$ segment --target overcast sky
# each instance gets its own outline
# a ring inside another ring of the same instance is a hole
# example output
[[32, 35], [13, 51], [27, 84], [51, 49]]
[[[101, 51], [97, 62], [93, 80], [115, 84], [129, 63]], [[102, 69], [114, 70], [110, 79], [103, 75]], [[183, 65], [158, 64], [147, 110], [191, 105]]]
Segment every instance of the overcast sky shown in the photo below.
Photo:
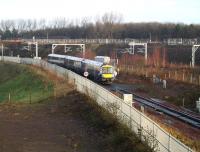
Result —
[[0, 20], [13, 19], [45, 19], [49, 20], [60, 17], [64, 17], [68, 19], [80, 19], [84, 17], [88, 17], [93, 19], [97, 16], [101, 16], [105, 13], [113, 12], [114, 13], [123, 15], [123, 22], [147, 22], [151, 21], [164, 22], [173, 22], [177, 23], [179, 22], [189, 24], [193, 23], [200, 24], [200, 0], [0, 0]]

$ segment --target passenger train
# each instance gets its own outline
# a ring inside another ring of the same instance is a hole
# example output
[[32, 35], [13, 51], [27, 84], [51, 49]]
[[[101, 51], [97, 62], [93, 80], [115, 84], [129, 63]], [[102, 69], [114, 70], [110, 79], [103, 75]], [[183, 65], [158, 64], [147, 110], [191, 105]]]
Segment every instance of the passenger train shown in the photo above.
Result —
[[92, 60], [76, 57], [65, 55], [53, 54], [49, 54], [48, 57], [48, 62], [51, 63], [56, 64], [60, 66], [64, 67], [77, 73], [83, 75], [87, 76], [92, 79], [96, 81], [101, 82], [107, 84], [111, 84], [115, 78], [117, 74], [114, 67], [113, 66], [108, 64], [104, 64], [103, 62], [99, 62]]

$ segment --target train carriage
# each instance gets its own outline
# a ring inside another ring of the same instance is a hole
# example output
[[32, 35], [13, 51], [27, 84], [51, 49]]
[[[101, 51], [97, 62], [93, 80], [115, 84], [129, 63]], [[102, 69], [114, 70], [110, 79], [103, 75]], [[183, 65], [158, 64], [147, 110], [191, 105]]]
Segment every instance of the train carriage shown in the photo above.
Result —
[[113, 66], [108, 64], [104, 64], [104, 63], [92, 60], [76, 57], [64, 55], [53, 54], [49, 54], [48, 57], [48, 62], [56, 64], [62, 66], [79, 74], [84, 75], [85, 72], [88, 72], [88, 77], [96, 81], [109, 84], [112, 83], [115, 78], [117, 74]]
[[65, 57], [63, 55], [55, 54], [49, 54], [48, 57], [48, 62], [51, 63], [56, 64], [60, 66], [64, 66], [64, 61]]

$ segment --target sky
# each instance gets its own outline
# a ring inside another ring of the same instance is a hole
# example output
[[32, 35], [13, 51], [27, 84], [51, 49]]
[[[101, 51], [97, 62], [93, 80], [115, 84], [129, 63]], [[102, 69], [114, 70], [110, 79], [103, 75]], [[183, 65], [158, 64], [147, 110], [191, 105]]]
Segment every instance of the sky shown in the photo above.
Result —
[[41, 19], [52, 20], [56, 18], [77, 19], [85, 18], [86, 17], [92, 20], [106, 13], [111, 13], [119, 15], [123, 17], [123, 22], [169, 22], [191, 24], [200, 24], [200, 0], [55, 0], [0, 0], [0, 20], [21, 19]]

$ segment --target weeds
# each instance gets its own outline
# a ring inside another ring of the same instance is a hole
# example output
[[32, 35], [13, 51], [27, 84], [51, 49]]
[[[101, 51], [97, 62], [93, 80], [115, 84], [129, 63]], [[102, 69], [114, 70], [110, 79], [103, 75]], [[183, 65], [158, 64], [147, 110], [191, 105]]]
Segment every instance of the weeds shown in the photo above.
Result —
[[118, 106], [116, 104], [110, 105], [106, 105], [110, 107], [110, 110], [108, 111], [101, 107], [93, 100], [84, 95], [80, 95], [79, 98], [86, 102], [83, 102], [77, 101], [79, 106], [78, 107], [78, 116], [84, 119], [85, 120], [94, 127], [97, 128], [98, 132], [102, 132], [108, 136], [104, 136], [104, 147], [109, 148], [109, 147], [113, 147], [115, 148], [110, 151], [122, 152], [120, 151], [133, 152], [131, 151], [144, 152], [153, 151], [153, 149], [152, 149], [142, 142], [137, 136], [137, 135], [132, 132], [126, 125], [122, 124], [118, 121], [118, 118], [113, 115], [109, 113], [110, 112], [112, 111], [112, 112], [116, 113], [117, 111]]

